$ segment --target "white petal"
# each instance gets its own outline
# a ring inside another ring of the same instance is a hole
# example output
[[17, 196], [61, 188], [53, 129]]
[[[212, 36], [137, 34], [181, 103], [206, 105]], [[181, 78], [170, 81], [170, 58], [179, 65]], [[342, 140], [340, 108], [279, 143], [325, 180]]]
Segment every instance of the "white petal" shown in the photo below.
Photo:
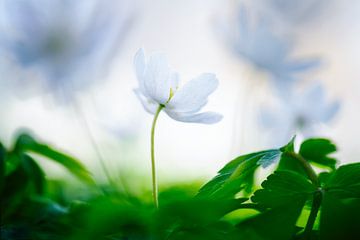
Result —
[[145, 63], [146, 65], [145, 58], [145, 54], [143, 49], [141, 47], [136, 53], [134, 59], [134, 66], [136, 75], [139, 85], [140, 90], [145, 96], [146, 94], [146, 93], [144, 85], [144, 81]]
[[206, 124], [213, 124], [218, 122], [223, 118], [222, 115], [214, 112], [207, 112], [196, 114], [192, 114], [175, 112], [166, 110], [166, 108], [165, 107], [165, 112], [172, 118], [175, 120], [183, 122], [201, 123]]
[[156, 111], [159, 105], [158, 103], [146, 97], [141, 93], [140, 89], [135, 89], [134, 91], [136, 95], [140, 101], [146, 111], [151, 114], [155, 114]]
[[144, 79], [145, 79], [144, 84], [148, 95], [159, 103], [164, 104], [168, 101], [170, 94], [170, 88], [172, 84], [174, 71], [172, 72], [167, 62], [166, 58], [163, 54], [158, 53], [151, 55], [148, 62], [145, 70], [145, 74]]
[[177, 112], [197, 112], [205, 105], [207, 101], [207, 97], [216, 89], [218, 85], [218, 81], [215, 75], [210, 73], [204, 73], [196, 78], [191, 80], [175, 93], [175, 94], [166, 107]]
[[340, 109], [341, 105], [339, 101], [336, 101], [327, 106], [325, 112], [323, 113], [322, 120], [323, 122], [327, 122], [329, 121], [337, 114]]

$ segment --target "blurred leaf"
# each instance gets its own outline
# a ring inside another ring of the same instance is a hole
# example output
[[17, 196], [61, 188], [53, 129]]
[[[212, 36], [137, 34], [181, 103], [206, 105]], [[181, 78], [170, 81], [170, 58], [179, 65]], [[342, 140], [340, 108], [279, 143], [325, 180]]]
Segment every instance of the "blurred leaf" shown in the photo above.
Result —
[[77, 240], [81, 239], [88, 240], [111, 239], [150, 239], [150, 228], [154, 222], [153, 213], [154, 208], [148, 208], [143, 205], [134, 205], [117, 198], [107, 196], [109, 197], [102, 197], [88, 203], [88, 206], [84, 206], [81, 208], [76, 208], [77, 222], [72, 223], [76, 226], [76, 232], [71, 239]]
[[251, 199], [253, 202], [258, 204], [262, 207], [267, 208], [274, 208], [283, 206], [290, 205], [297, 202], [305, 202], [313, 193], [316, 189], [307, 179], [301, 175], [294, 172], [288, 171], [277, 171], [269, 176], [261, 185], [264, 189], [257, 190]]
[[2, 194], [0, 200], [1, 207], [2, 213], [1, 220], [4, 221], [13, 214], [21, 203], [22, 203], [23, 199], [27, 197], [27, 191], [29, 183], [29, 178], [27, 174], [22, 165], [19, 165], [19, 167], [9, 175], [5, 177], [4, 182]]
[[327, 156], [330, 154], [336, 152], [336, 147], [330, 140], [324, 139], [319, 139], [309, 139], [303, 142], [301, 145], [299, 153], [306, 159], [311, 162], [318, 164], [324, 167], [329, 167], [327, 168], [335, 169], [335, 166], [337, 162], [337, 160]]
[[74, 158], [64, 154], [44, 144], [39, 143], [30, 136], [26, 134], [23, 134], [18, 137], [15, 148], [16, 151], [27, 151], [35, 153], [46, 157], [57, 162], [62, 165], [72, 173], [80, 179], [88, 183], [94, 183], [92, 176], [80, 162]]
[[[228, 226], [221, 223], [220, 219], [225, 215], [237, 209], [241, 208], [243, 202], [248, 198], [225, 200], [212, 200], [201, 198], [192, 199], [177, 201], [161, 206], [157, 215], [157, 223], [158, 235], [160, 239], [224, 239], [224, 235], [221, 232], [222, 227], [227, 228]], [[220, 227], [220, 229], [215, 229], [215, 226]]]
[[45, 181], [45, 177], [44, 173], [40, 167], [38, 165], [30, 156], [23, 154], [22, 157], [23, 167], [29, 178], [30, 180], [31, 178], [32, 182], [34, 185], [35, 190], [37, 194], [41, 195], [44, 193]]
[[254, 153], [249, 154], [238, 157], [227, 164], [222, 168], [214, 178], [207, 183], [199, 190], [198, 197], [228, 198], [234, 198], [235, 194], [239, 192], [242, 189], [247, 188], [247, 189], [251, 188], [253, 184], [255, 170], [259, 167], [258, 161], [262, 158], [268, 154], [272, 154], [274, 150], [265, 151]]
[[1, 196], [2, 190], [4, 182], [5, 174], [6, 169], [5, 168], [6, 164], [5, 166], [5, 157], [6, 151], [1, 143], [0, 144], [0, 198]]

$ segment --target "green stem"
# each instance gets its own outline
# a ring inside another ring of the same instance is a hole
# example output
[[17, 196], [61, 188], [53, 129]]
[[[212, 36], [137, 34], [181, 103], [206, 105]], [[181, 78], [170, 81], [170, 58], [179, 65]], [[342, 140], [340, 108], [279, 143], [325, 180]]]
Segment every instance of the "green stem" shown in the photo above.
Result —
[[316, 173], [308, 161], [302, 156], [301, 155], [294, 152], [289, 152], [288, 154], [299, 162], [302, 166], [309, 178], [313, 184], [318, 190], [314, 193], [312, 205], [310, 214], [307, 222], [305, 227], [304, 234], [306, 240], [310, 240], [311, 239], [311, 235], [316, 218], [322, 202], [322, 194], [320, 182]]
[[312, 231], [317, 215], [321, 205], [322, 199], [322, 193], [320, 189], [318, 192], [317, 190], [314, 194], [311, 210], [307, 223], [305, 227], [304, 236], [305, 234], [305, 239], [310, 240]]
[[291, 157], [296, 159], [301, 164], [307, 175], [311, 181], [316, 187], [320, 187], [320, 183], [316, 173], [312, 167], [311, 166], [309, 162], [299, 154], [298, 154], [294, 152], [288, 152], [288, 153]]
[[164, 106], [160, 105], [159, 106], [154, 116], [154, 117], [151, 130], [151, 157], [152, 177], [152, 188], [153, 200], [156, 207], [157, 209], [159, 205], [158, 200], [158, 189], [156, 173], [155, 156], [154, 148], [155, 132], [156, 123], [159, 115], [163, 107]]

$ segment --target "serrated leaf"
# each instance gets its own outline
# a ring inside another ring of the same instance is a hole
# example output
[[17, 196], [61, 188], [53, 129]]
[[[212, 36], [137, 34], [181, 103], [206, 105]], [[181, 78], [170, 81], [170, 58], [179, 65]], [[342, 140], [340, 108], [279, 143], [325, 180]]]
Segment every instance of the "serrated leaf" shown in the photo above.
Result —
[[237, 225], [238, 230], [232, 235], [234, 235], [232, 239], [261, 240], [287, 240], [291, 239], [295, 234], [297, 230], [296, 226], [296, 222], [299, 216], [304, 205], [304, 202], [295, 202], [290, 205], [284, 206], [280, 208], [276, 208], [269, 210], [249, 219], [244, 221]]
[[238, 157], [227, 164], [222, 168], [214, 178], [207, 183], [199, 190], [198, 197], [228, 198], [232, 198], [242, 189], [251, 187], [253, 184], [254, 173], [258, 166], [258, 161], [264, 156], [270, 152], [275, 150], [268, 150], [266, 151], [258, 152], [245, 155]]
[[251, 199], [253, 202], [258, 204], [264, 208], [274, 208], [293, 204], [295, 202], [305, 202], [308, 198], [312, 196], [312, 193], [316, 190], [313, 184], [312, 184], [303, 176], [297, 173], [290, 171], [277, 171], [270, 175], [261, 185], [264, 189], [257, 190]]
[[311, 162], [315, 163], [321, 166], [330, 168], [335, 170], [335, 166], [337, 162], [337, 160], [328, 156], [328, 155], [337, 151], [336, 147], [330, 140], [318, 138], [313, 138], [315, 139], [309, 139], [303, 142], [301, 145], [299, 153], [307, 160]]
[[76, 159], [60, 152], [54, 149], [47, 145], [38, 142], [30, 136], [26, 134], [21, 134], [18, 138], [15, 147], [15, 151], [26, 152], [30, 152], [38, 154], [54, 161], [60, 164], [73, 174], [79, 178], [79, 179], [88, 183], [92, 183], [94, 182], [92, 177], [88, 170]]

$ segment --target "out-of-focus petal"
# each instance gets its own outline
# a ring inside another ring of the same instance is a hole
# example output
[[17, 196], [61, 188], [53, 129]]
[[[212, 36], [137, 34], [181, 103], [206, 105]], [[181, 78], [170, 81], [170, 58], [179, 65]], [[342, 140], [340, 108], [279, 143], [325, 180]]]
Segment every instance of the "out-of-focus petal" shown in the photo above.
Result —
[[141, 47], [136, 53], [134, 59], [134, 66], [137, 79], [139, 84], [139, 88], [143, 95], [147, 96], [145, 89], [144, 83], [145, 79], [144, 80], [145, 65], [146, 67], [145, 55], [144, 51]]

